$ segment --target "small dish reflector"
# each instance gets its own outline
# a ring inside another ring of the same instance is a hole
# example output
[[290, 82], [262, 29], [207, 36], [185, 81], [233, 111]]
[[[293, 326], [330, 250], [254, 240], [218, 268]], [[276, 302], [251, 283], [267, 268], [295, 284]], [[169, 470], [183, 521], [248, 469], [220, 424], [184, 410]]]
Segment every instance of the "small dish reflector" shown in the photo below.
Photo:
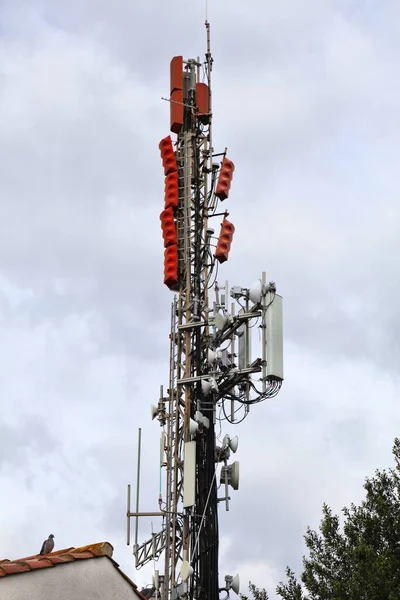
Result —
[[231, 487], [235, 490], [238, 490], [239, 486], [239, 463], [240, 462], [236, 461], [230, 466], [230, 483]]
[[234, 454], [237, 450], [239, 441], [238, 436], [234, 436], [233, 438], [230, 438], [229, 435], [225, 435], [222, 442], [222, 450], [225, 450], [228, 446], [232, 451]]
[[204, 379], [202, 379], [201, 382], [202, 391], [205, 396], [206, 396], [210, 393], [211, 389], [211, 383], [208, 381]]
[[152, 403], [151, 408], [151, 416], [152, 420], [154, 420], [158, 413], [158, 408], [154, 405]]
[[212, 391], [217, 392], [219, 391], [218, 385], [215, 379], [214, 378], [210, 378], [209, 383], [210, 381], [211, 389]]
[[189, 425], [190, 435], [193, 436], [197, 433], [197, 432], [199, 428], [199, 424], [195, 421], [192, 419], [190, 419], [190, 427]]
[[232, 579], [231, 586], [232, 590], [237, 594], [239, 594], [240, 586], [240, 581], [239, 574], [238, 574]]
[[[205, 396], [209, 395], [211, 391], [216, 392], [218, 392], [218, 385], [215, 379], [213, 378], [209, 378], [211, 379], [202, 379], [201, 381], [201, 385], [202, 391]], [[216, 352], [211, 354], [216, 355]]]
[[249, 291], [249, 297], [251, 301], [255, 304], [259, 303], [261, 301], [262, 291], [262, 283], [260, 279], [256, 281], [258, 282], [253, 283], [250, 288]]
[[215, 315], [215, 325], [217, 329], [222, 330], [225, 326], [228, 320], [224, 315], [218, 312]]
[[211, 364], [215, 362], [220, 358], [221, 354], [219, 351], [215, 352], [210, 349], [209, 348], [207, 355], [207, 359], [209, 364]]
[[207, 360], [209, 363], [213, 363], [216, 358], [216, 353], [209, 349], [207, 355]]
[[229, 445], [233, 453], [236, 453], [238, 447], [238, 443], [239, 441], [238, 436], [234, 436], [234, 437], [230, 439]]
[[233, 590], [235, 594], [239, 594], [240, 586], [240, 582], [238, 573], [236, 576], [232, 577], [231, 575], [227, 575], [225, 576], [226, 588], [225, 588], [228, 593], [228, 598], [229, 596], [229, 590]]
[[183, 581], [187, 581], [187, 580], [193, 573], [193, 566], [192, 568], [188, 561], [183, 561], [180, 572], [181, 577]]

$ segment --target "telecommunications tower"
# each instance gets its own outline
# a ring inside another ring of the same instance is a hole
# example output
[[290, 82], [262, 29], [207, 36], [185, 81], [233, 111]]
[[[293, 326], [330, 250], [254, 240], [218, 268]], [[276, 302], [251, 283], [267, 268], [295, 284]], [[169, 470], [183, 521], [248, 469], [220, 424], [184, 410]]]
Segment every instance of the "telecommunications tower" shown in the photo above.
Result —
[[[228, 198], [235, 167], [225, 152], [214, 152], [212, 133], [211, 78], [213, 62], [210, 49], [210, 27], [206, 21], [207, 49], [204, 61], [175, 56], [170, 63], [170, 130], [176, 137], [172, 140], [170, 134], [159, 143], [165, 178], [165, 204], [160, 216], [164, 248], [164, 284], [175, 293], [171, 308], [169, 384], [165, 392], [162, 385], [158, 406], [152, 406], [152, 418], [157, 419], [161, 427], [160, 468], [160, 492], [157, 512], [139, 511], [140, 452], [140, 433], [139, 429], [138, 472], [135, 513], [131, 511], [131, 489], [128, 485], [127, 528], [130, 545], [130, 519], [135, 517], [136, 527], [133, 549], [136, 569], [153, 560], [159, 560], [160, 567], [153, 576], [154, 597], [164, 600], [215, 600], [228, 597], [231, 590], [238, 594], [239, 584], [238, 576], [225, 575], [221, 582], [218, 566], [218, 508], [229, 510], [230, 488], [237, 490], [239, 486], [239, 462], [230, 462], [230, 455], [238, 449], [238, 437], [226, 435], [221, 439], [216, 438], [216, 425], [219, 420], [234, 426], [248, 415], [251, 406], [278, 394], [283, 380], [282, 299], [276, 292], [275, 284], [267, 281], [265, 274], [254, 284], [248, 287], [221, 285], [216, 281], [218, 269], [228, 258], [235, 229], [223, 204]], [[160, 517], [160, 530], [143, 543], [138, 544], [138, 517]], [[249, 333], [260, 328], [260, 349], [256, 358]], [[213, 223], [220, 226], [219, 236], [214, 236]], [[212, 302], [208, 295], [213, 288]]]

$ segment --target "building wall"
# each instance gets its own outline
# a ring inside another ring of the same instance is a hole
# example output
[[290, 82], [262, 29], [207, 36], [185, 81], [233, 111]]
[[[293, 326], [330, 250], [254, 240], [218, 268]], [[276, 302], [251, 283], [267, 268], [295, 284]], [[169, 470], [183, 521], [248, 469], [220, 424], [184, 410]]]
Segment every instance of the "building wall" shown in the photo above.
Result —
[[4, 577], [0, 579], [0, 600], [139, 600], [140, 597], [107, 557], [77, 560], [73, 562], [42, 569]]

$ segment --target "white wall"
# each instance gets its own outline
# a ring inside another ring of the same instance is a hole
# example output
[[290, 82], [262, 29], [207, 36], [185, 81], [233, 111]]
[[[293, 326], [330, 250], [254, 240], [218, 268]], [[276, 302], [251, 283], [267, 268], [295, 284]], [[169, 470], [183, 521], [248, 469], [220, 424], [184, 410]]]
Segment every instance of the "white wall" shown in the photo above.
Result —
[[73, 562], [19, 574], [6, 576], [0, 579], [0, 600], [137, 600], [139, 596], [107, 557], [77, 560]]

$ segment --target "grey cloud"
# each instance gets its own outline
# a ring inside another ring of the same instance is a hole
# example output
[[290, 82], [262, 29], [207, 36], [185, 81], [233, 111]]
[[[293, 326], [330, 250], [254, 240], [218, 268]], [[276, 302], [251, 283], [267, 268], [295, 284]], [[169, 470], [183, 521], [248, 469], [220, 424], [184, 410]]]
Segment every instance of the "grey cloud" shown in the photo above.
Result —
[[20, 416], [18, 424], [15, 423], [11, 425], [6, 422], [2, 423], [0, 430], [1, 447], [0, 454], [0, 464], [4, 467], [6, 465], [10, 465], [14, 467], [22, 467], [27, 464], [31, 454], [37, 455], [42, 455], [51, 454], [59, 448], [59, 443], [56, 436], [43, 421], [43, 420], [36, 415]]

